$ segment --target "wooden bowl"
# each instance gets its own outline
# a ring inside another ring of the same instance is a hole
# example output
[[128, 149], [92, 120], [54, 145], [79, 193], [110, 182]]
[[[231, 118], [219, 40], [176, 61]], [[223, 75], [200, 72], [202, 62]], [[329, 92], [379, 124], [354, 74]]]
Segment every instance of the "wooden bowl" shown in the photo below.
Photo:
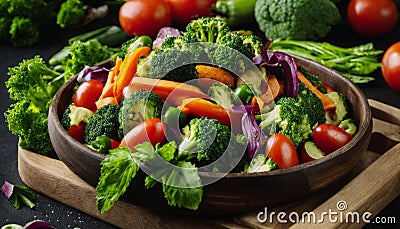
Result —
[[[352, 177], [352, 171], [357, 165], [362, 155], [366, 150], [369, 143], [372, 128], [371, 113], [366, 97], [359, 88], [337, 72], [322, 65], [303, 58], [294, 58], [308, 71], [319, 76], [322, 80], [347, 97], [351, 104], [355, 123], [358, 128], [356, 135], [347, 145], [321, 159], [289, 168], [260, 173], [249, 174], [241, 173], [231, 173], [214, 183], [203, 187], [203, 199], [197, 212], [176, 207], [169, 207], [163, 195], [161, 186], [145, 189], [143, 181], [145, 176], [144, 172], [139, 172], [126, 192], [122, 197], [124, 201], [158, 210], [181, 214], [191, 214], [214, 215], [231, 214], [254, 210], [262, 210], [266, 207], [272, 207], [301, 200], [320, 191], [328, 191], [337, 190], [349, 181]], [[49, 130], [52, 143], [58, 156], [72, 171], [89, 184], [96, 187], [100, 172], [100, 163], [104, 157], [104, 155], [92, 150], [70, 137], [61, 125], [60, 119], [65, 109], [69, 104], [76, 78], [75, 76], [62, 86], [53, 99], [49, 114]], [[199, 176], [206, 178], [214, 175], [207, 173]]]

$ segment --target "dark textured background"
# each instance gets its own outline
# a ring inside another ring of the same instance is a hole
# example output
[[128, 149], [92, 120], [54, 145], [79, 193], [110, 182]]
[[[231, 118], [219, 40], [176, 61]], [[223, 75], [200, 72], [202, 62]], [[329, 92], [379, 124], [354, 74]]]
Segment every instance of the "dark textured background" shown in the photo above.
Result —
[[[118, 24], [116, 16], [105, 20], [98, 21], [83, 29], [66, 31], [56, 30], [50, 30], [42, 34], [42, 38], [41, 42], [32, 47], [22, 49], [13, 47], [8, 44], [0, 44], [0, 113], [1, 117], [0, 124], [0, 186], [6, 181], [16, 184], [22, 184], [17, 167], [18, 163], [17, 158], [17, 137], [10, 133], [4, 120], [4, 113], [12, 101], [9, 98], [4, 83], [8, 79], [7, 72], [8, 67], [14, 66], [19, 63], [22, 59], [31, 58], [35, 55], [41, 55], [46, 61], [55, 53], [67, 44], [68, 38], [80, 33], [103, 25], [112, 24]], [[114, 227], [51, 199], [41, 194], [34, 192], [38, 196], [36, 201], [37, 207], [33, 210], [25, 207], [20, 210], [15, 210], [9, 202], [0, 194], [0, 226], [10, 223], [24, 224], [29, 221], [40, 219], [53, 223], [58, 228], [112, 228]], [[376, 48], [384, 50], [394, 43], [400, 40], [400, 36], [398, 32], [400, 28], [399, 22], [396, 28], [389, 34], [383, 37], [374, 39], [368, 39], [360, 37], [353, 33], [346, 23], [342, 23], [341, 25], [334, 29], [326, 40], [331, 43], [345, 47], [362, 44], [368, 42], [373, 42]], [[372, 75], [376, 77], [375, 81], [366, 85], [359, 85], [368, 98], [371, 98], [400, 108], [400, 93], [393, 90], [387, 86], [379, 70]], [[398, 197], [380, 213], [379, 216], [392, 217], [396, 217], [397, 227], [400, 225], [400, 197]], [[378, 225], [370, 224], [365, 228], [372, 228], [385, 226], [390, 227], [395, 225]]]

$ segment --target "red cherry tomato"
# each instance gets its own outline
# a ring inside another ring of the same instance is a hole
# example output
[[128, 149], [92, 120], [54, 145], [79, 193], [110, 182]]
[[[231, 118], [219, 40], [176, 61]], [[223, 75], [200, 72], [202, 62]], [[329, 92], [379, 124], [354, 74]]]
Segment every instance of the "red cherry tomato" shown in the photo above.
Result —
[[383, 76], [388, 85], [394, 89], [400, 92], [400, 42], [398, 42], [392, 45], [386, 50], [382, 59], [382, 68], [381, 68]]
[[99, 98], [102, 92], [104, 86], [103, 85], [100, 81], [96, 80], [88, 80], [90, 81], [83, 82], [77, 89], [72, 99], [75, 106], [82, 107], [84, 107], [90, 110], [95, 111], [96, 109], [96, 105], [95, 103]]
[[331, 124], [321, 124], [315, 128], [312, 134], [313, 140], [317, 147], [327, 154], [331, 153], [345, 145], [349, 142], [351, 141], [352, 137], [351, 135], [341, 128], [335, 125]]
[[111, 149], [115, 149], [115, 148], [119, 147], [120, 143], [119, 141], [113, 139], [109, 139], [111, 140]]
[[274, 134], [267, 140], [266, 147], [266, 156], [274, 160], [276, 164], [278, 164], [279, 168], [287, 168], [292, 167], [299, 164], [299, 159], [297, 154], [296, 149], [290, 139], [284, 135], [280, 134]]
[[120, 146], [128, 146], [131, 150], [135, 152], [134, 146], [135, 146], [146, 141], [150, 141], [153, 146], [164, 141], [165, 137], [166, 126], [164, 122], [157, 118], [153, 118], [145, 121], [136, 126], [125, 135], [121, 142]]
[[171, 25], [171, 14], [167, 3], [163, 0], [129, 0], [123, 4], [120, 8], [119, 13], [119, 20], [121, 28], [127, 33], [131, 36], [138, 35], [136, 36], [147, 35], [155, 39], [158, 32], [162, 27], [166, 27]]
[[186, 26], [190, 21], [196, 18], [204, 16], [204, 17], [213, 16], [213, 14], [211, 11], [212, 6], [216, 3], [216, 0], [165, 0], [168, 4], [171, 11], [173, 25], [182, 28]]
[[67, 131], [69, 135], [73, 137], [76, 140], [82, 143], [84, 142], [84, 135], [85, 123], [81, 122], [77, 125], [72, 125], [68, 131]]
[[389, 0], [351, 0], [348, 6], [347, 11], [347, 16], [350, 26], [359, 34], [363, 36], [372, 37], [382, 36], [384, 35], [393, 29], [397, 21], [397, 8], [393, 1]]

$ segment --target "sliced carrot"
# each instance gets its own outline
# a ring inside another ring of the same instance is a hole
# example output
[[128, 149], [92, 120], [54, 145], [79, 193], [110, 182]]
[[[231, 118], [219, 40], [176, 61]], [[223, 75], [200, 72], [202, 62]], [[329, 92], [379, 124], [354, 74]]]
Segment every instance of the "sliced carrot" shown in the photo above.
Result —
[[150, 78], [139, 77], [135, 77], [131, 82], [124, 92], [124, 97], [129, 97], [133, 93], [141, 89], [143, 89], [155, 92], [162, 99], [175, 105], [180, 105], [184, 99], [193, 98], [208, 98], [208, 95], [201, 91], [198, 87], [184, 83], [166, 80], [162, 80]]
[[125, 87], [129, 85], [129, 84], [133, 78], [136, 72], [138, 62], [141, 56], [148, 56], [150, 53], [150, 48], [146, 46], [144, 46], [136, 49], [134, 52], [127, 54], [123, 62], [119, 73], [115, 80], [113, 90], [114, 97], [118, 100], [116, 101], [120, 102], [122, 100], [123, 90]]
[[100, 99], [102, 99], [108, 97], [113, 96], [114, 79], [114, 75], [113, 71], [110, 71], [108, 75], [107, 81], [106, 82], [103, 88], [102, 93], [99, 98]]
[[118, 105], [118, 102], [116, 98], [114, 97], [104, 97], [106, 98], [99, 99], [99, 100], [95, 102], [97, 109], [98, 109], [106, 105], [111, 104]]
[[190, 110], [190, 114], [192, 114], [197, 117], [207, 117], [211, 119], [215, 119], [219, 121], [221, 124], [225, 125], [230, 126], [230, 118], [227, 111], [221, 106], [215, 104], [208, 100], [200, 98], [190, 98], [192, 99], [187, 99], [183, 101], [180, 107], [180, 108], [183, 112], [184, 107]]
[[319, 91], [299, 70], [298, 72], [298, 76], [299, 80], [315, 94], [321, 101], [323, 105], [325, 111], [328, 111], [336, 108], [335, 104], [334, 104], [333, 100], [326, 95]]
[[206, 65], [197, 65], [196, 68], [198, 78], [206, 78], [215, 80], [225, 84], [233, 88], [235, 85], [235, 77], [230, 73], [220, 68], [210, 66]]
[[268, 87], [267, 91], [263, 94], [259, 95], [257, 98], [257, 102], [260, 108], [262, 108], [266, 105], [270, 103], [276, 98], [283, 93], [283, 82], [277, 80], [277, 78], [273, 75], [268, 75], [268, 79], [267, 81]]

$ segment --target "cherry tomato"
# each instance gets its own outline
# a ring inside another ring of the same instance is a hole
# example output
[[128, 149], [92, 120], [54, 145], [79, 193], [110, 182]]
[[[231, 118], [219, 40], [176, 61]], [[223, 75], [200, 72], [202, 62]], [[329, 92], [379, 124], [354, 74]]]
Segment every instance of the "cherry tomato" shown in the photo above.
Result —
[[77, 89], [72, 99], [75, 106], [82, 107], [84, 107], [90, 110], [95, 111], [96, 109], [96, 105], [95, 103], [99, 98], [102, 92], [104, 86], [103, 85], [100, 81], [96, 80], [88, 80], [90, 81], [83, 82]]
[[125, 135], [121, 142], [120, 146], [128, 146], [131, 150], [135, 152], [134, 146], [149, 140], [154, 147], [157, 143], [161, 143], [165, 140], [165, 135], [166, 127], [164, 122], [157, 118], [153, 118], [145, 121], [136, 126]]
[[119, 20], [121, 28], [127, 33], [131, 36], [137, 35], [138, 36], [146, 35], [155, 38], [158, 32], [162, 27], [166, 27], [171, 25], [171, 14], [167, 3], [163, 0], [129, 0], [123, 4], [120, 8], [119, 13]]
[[205, 17], [214, 15], [211, 11], [212, 6], [216, 3], [216, 0], [165, 0], [168, 4], [171, 11], [173, 25], [182, 28], [187, 25], [190, 21], [199, 17], [205, 16]]
[[119, 147], [120, 143], [119, 141], [113, 139], [109, 139], [111, 140], [111, 149], [115, 149], [115, 148]]
[[317, 147], [327, 154], [331, 153], [336, 150], [347, 144], [347, 143], [351, 141], [352, 137], [350, 134], [349, 134], [343, 129], [335, 125], [331, 124], [321, 124], [314, 129], [312, 134], [313, 140]]
[[292, 167], [299, 164], [299, 159], [294, 145], [290, 140], [289, 138], [282, 134], [274, 134], [267, 140], [266, 147], [266, 156], [274, 160], [276, 164], [278, 164], [279, 168], [287, 168]]
[[400, 92], [400, 42], [398, 42], [392, 45], [386, 50], [382, 59], [382, 68], [381, 68], [383, 76], [388, 85], [394, 89]]
[[72, 125], [68, 131], [67, 131], [69, 135], [73, 137], [76, 140], [82, 143], [84, 142], [84, 135], [85, 123], [81, 122], [77, 125]]
[[393, 1], [389, 0], [351, 0], [348, 6], [347, 11], [347, 17], [350, 25], [353, 29], [355, 31], [362, 36], [371, 37], [383, 36], [384, 35], [393, 29], [397, 21], [397, 8]]

